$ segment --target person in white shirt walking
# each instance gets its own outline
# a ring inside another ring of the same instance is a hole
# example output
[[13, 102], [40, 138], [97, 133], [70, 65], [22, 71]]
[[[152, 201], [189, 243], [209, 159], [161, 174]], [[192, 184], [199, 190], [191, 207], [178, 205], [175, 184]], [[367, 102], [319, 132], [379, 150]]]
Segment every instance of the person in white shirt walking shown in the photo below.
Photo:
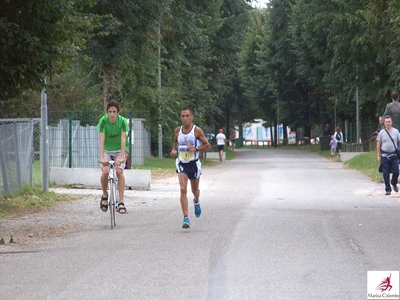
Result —
[[218, 149], [219, 159], [221, 162], [223, 159], [224, 148], [226, 140], [226, 137], [223, 132], [223, 129], [220, 129], [219, 132], [216, 137], [217, 145]]

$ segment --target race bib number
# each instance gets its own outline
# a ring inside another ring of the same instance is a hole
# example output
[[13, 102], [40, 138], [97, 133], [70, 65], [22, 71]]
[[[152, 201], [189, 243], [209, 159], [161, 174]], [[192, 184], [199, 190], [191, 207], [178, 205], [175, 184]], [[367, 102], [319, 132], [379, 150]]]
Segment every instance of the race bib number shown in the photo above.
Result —
[[196, 152], [184, 151], [180, 151], [179, 154], [179, 158], [181, 161], [184, 160], [194, 160], [194, 153]]

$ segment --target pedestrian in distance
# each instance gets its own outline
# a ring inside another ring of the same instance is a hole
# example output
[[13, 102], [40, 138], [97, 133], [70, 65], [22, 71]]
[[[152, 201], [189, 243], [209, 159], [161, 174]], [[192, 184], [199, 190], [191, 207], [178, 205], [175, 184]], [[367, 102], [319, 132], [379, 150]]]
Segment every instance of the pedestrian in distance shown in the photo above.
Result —
[[235, 143], [236, 134], [234, 130], [232, 130], [230, 134], [230, 138], [232, 149], [234, 149]]
[[337, 141], [334, 135], [332, 135], [331, 138], [329, 145], [330, 145], [331, 153], [331, 154], [332, 159], [335, 154], [336, 156], [337, 151]]
[[191, 226], [188, 211], [187, 184], [190, 179], [191, 189], [193, 194], [194, 212], [196, 217], [199, 218], [202, 212], [199, 199], [200, 195], [199, 185], [202, 172], [199, 156], [199, 151], [207, 151], [210, 149], [210, 145], [201, 128], [193, 124], [193, 119], [194, 115], [189, 107], [183, 107], [180, 113], [180, 117], [182, 125], [177, 127], [174, 132], [174, 136], [172, 144], [171, 155], [173, 157], [177, 156], [176, 161], [176, 169], [180, 186], [180, 200], [183, 217], [183, 223], [182, 228], [190, 228]]
[[379, 124], [377, 129], [373, 134], [373, 136], [377, 136], [381, 130], [383, 130], [385, 128], [383, 116], [379, 116], [378, 120]]
[[385, 126], [383, 116], [379, 116], [378, 121], [379, 123], [378, 132], [383, 129], [385, 129]]
[[392, 121], [392, 127], [393, 127], [399, 130], [400, 128], [400, 104], [398, 100], [399, 96], [397, 91], [393, 91], [392, 93], [391, 91], [391, 102], [386, 105], [386, 107], [385, 111], [383, 115], [384, 119], [388, 115], [391, 117]]
[[327, 125], [325, 127], [322, 135], [325, 136], [331, 136], [331, 129], [329, 124], [325, 124]]
[[107, 113], [100, 118], [97, 128], [99, 133], [100, 147], [100, 160], [102, 171], [101, 178], [100, 178], [102, 189], [102, 194], [100, 202], [100, 208], [103, 212], [107, 212], [108, 208], [108, 194], [107, 190], [109, 169], [108, 162], [113, 157], [115, 161], [115, 165], [118, 183], [118, 187], [119, 201], [117, 211], [122, 214], [127, 212], [124, 202], [125, 178], [123, 172], [125, 165], [126, 139], [126, 134], [129, 130], [129, 126], [125, 117], [119, 115], [119, 105], [117, 101], [111, 100], [106, 107]]
[[224, 148], [226, 141], [226, 137], [224, 133], [223, 134], [223, 129], [219, 129], [219, 132], [216, 137], [218, 152], [219, 157], [219, 161], [222, 161], [223, 159]]
[[343, 135], [339, 126], [338, 125], [335, 129], [335, 133], [334, 136], [336, 140], [337, 147], [336, 151], [339, 157], [341, 154], [342, 147], [343, 141]]
[[[397, 156], [396, 150], [399, 144], [400, 140], [400, 134], [398, 130], [392, 126], [392, 120], [390, 116], [386, 115], [384, 119], [385, 129], [381, 130], [378, 135], [376, 139], [377, 160], [380, 162], [383, 175], [385, 186], [385, 195], [390, 195], [392, 190], [391, 185], [396, 193], [399, 191], [397, 186], [398, 182], [399, 170], [399, 160]], [[392, 177], [390, 180], [390, 173], [392, 173]]]

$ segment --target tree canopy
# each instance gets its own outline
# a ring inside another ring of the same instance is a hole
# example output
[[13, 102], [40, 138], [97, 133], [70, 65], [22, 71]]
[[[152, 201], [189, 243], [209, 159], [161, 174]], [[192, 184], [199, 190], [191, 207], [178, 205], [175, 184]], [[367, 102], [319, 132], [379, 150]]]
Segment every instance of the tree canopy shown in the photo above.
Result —
[[[181, 107], [188, 105], [194, 109], [196, 123], [213, 131], [223, 127], [227, 131], [256, 118], [263, 118], [270, 124], [285, 123], [293, 128], [303, 128], [307, 137], [314, 126], [337, 122], [355, 122], [355, 91], [359, 91], [360, 118], [362, 122], [373, 122], [383, 112], [391, 91], [396, 90], [400, 81], [399, 26], [400, 4], [395, 0], [324, 0], [271, 0], [266, 9], [253, 9], [248, 0], [196, 0], [190, 1], [168, 0], [77, 0], [29, 1], [9, 0], [0, 2], [0, 110], [4, 116], [33, 116], [38, 110], [40, 99], [35, 93], [44, 87], [43, 78], [48, 78], [49, 109], [85, 109], [100, 108], [111, 99], [117, 99], [124, 110], [145, 110], [150, 112], [152, 124], [163, 123], [165, 137], [171, 135], [179, 121], [178, 114]], [[153, 125], [153, 136], [157, 136]]]
[[[17, 96], [29, 89], [39, 89], [43, 87], [43, 80], [45, 76], [50, 76], [62, 70], [66, 59], [76, 56], [79, 49], [83, 42], [80, 28], [85, 25], [78, 12], [83, 5], [90, 5], [90, 0], [70, 1], [66, 0], [48, 1], [9, 0], [0, 2], [0, 100], [6, 100]], [[71, 36], [71, 32], [76, 33]]]

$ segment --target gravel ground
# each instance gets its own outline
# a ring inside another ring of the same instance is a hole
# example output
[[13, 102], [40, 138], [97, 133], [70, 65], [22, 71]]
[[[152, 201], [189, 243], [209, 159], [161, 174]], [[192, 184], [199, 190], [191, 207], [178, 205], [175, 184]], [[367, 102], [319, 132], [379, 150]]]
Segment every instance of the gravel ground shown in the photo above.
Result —
[[[101, 190], [91, 189], [82, 189], [50, 188], [49, 190], [58, 193], [78, 196], [78, 200], [73, 201], [56, 205], [50, 208], [45, 208], [38, 212], [16, 217], [11, 217], [0, 219], [0, 238], [4, 239], [5, 244], [0, 244], [0, 254], [5, 252], [36, 248], [42, 247], [53, 239], [66, 236], [80, 231], [84, 231], [92, 223], [102, 219], [106, 221], [109, 217], [109, 213], [102, 213], [99, 207], [99, 201], [101, 194]], [[128, 211], [131, 209], [143, 209], [152, 205], [154, 199], [161, 199], [166, 196], [177, 195], [179, 198], [179, 189], [176, 176], [156, 180], [152, 182], [150, 191], [128, 190], [125, 191], [125, 200]]]

